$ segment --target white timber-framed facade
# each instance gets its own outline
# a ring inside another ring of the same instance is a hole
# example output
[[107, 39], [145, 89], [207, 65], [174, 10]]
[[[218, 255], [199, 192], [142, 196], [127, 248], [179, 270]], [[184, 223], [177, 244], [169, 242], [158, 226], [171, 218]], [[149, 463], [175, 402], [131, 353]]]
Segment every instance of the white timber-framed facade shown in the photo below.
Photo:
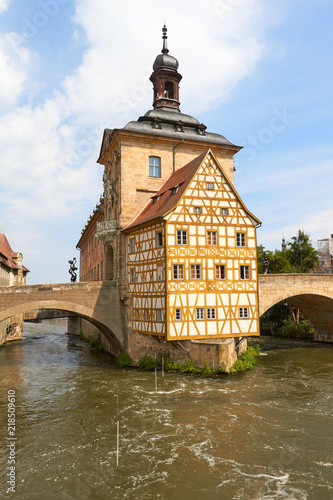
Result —
[[261, 222], [248, 211], [212, 152], [208, 151], [174, 173], [161, 188], [132, 223], [124, 231], [127, 235], [127, 260], [128, 290], [132, 297], [132, 330], [138, 333], [163, 337], [167, 340], [214, 339], [226, 337], [254, 336], [259, 335], [256, 242], [256, 228]]

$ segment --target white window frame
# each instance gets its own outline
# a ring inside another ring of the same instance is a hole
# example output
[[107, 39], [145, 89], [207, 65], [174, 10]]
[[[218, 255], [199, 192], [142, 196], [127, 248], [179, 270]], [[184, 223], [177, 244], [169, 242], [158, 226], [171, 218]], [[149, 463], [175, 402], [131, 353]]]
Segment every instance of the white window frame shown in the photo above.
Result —
[[[182, 264], [173, 264], [173, 280], [184, 280], [184, 265]], [[180, 275], [181, 274], [182, 274], [181, 278]], [[180, 272], [181, 269], [181, 273]]]
[[196, 308], [196, 320], [200, 321], [205, 319], [205, 309], [203, 308]]
[[156, 156], [149, 156], [149, 177], [161, 178], [161, 158]]
[[251, 269], [249, 265], [241, 265], [240, 268], [240, 280], [251, 280]]
[[156, 231], [156, 247], [158, 248], [163, 247], [163, 232], [161, 231]]
[[214, 190], [214, 183], [208, 182], [207, 182], [206, 186], [207, 190]]
[[236, 246], [239, 247], [246, 247], [246, 233], [244, 232], [236, 232]]
[[[193, 280], [200, 280], [202, 279], [201, 264], [190, 264], [190, 279]], [[192, 273], [193, 270], [193, 275]]]
[[249, 308], [247, 307], [239, 307], [239, 318], [242, 319], [248, 319], [249, 317]]
[[[207, 231], [207, 245], [210, 246], [217, 246], [217, 231]], [[213, 235], [215, 234], [215, 243], [213, 243], [214, 239]]]
[[215, 320], [216, 318], [216, 308], [207, 308], [207, 320]]
[[[226, 278], [226, 266], [221, 264], [216, 264], [215, 267], [215, 279], [218, 280], [225, 280]], [[223, 277], [221, 277], [220, 267], [221, 268], [223, 268]], [[217, 276], [219, 275], [220, 277]], [[219, 268], [219, 272], [218, 270]]]
[[181, 246], [182, 245], [187, 245], [188, 243], [188, 231], [186, 230], [177, 230], [176, 235], [177, 245]]

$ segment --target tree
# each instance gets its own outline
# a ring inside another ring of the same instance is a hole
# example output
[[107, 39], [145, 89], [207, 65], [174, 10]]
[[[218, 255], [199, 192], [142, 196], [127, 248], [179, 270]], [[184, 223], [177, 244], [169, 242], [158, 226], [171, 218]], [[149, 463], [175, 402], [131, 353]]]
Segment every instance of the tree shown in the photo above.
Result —
[[294, 272], [299, 273], [307, 273], [317, 265], [318, 261], [318, 252], [313, 248], [309, 235], [302, 230], [298, 230], [297, 236], [293, 236], [290, 242], [287, 243], [289, 247], [286, 253], [288, 260], [294, 269], [293, 273]]

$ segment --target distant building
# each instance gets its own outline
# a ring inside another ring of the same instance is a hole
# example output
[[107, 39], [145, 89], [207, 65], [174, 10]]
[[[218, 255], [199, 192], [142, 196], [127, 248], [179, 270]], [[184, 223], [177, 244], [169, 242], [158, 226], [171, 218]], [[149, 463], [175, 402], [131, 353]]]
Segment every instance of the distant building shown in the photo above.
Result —
[[87, 222], [81, 233], [81, 238], [77, 244], [77, 248], [80, 249], [80, 281], [99, 281], [104, 279], [103, 265], [104, 255], [104, 249], [103, 245], [96, 237], [97, 223], [104, 221], [104, 202], [102, 197]]
[[325, 239], [317, 240], [318, 253], [319, 261], [319, 267], [324, 273], [329, 274], [333, 274], [333, 233], [330, 238]]
[[[29, 270], [22, 264], [23, 258], [21, 253], [13, 251], [6, 237], [3, 233], [0, 233], [0, 286], [18, 286], [26, 284], [26, 277]], [[23, 315], [18, 315], [0, 322], [0, 345], [7, 341], [22, 337], [23, 321]]]

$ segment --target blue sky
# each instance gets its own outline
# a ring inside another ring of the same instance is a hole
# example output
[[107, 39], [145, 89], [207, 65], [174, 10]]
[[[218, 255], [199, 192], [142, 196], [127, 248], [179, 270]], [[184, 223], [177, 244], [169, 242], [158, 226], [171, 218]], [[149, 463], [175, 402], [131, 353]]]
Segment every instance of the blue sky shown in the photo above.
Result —
[[235, 186], [247, 206], [264, 223], [258, 231], [258, 242], [269, 249], [280, 248], [282, 235], [288, 240], [301, 228], [308, 232], [315, 246], [317, 240], [333, 234], [332, 95], [333, 3], [329, 0], [191, 0], [163, 2], [159, 0], [128, 0], [121, 3], [110, 0], [0, 0], [0, 231], [6, 234], [14, 251], [22, 251], [25, 265], [31, 270], [28, 283], [69, 282], [68, 259], [78, 255], [76, 247], [82, 228], [102, 192], [102, 167], [96, 164], [104, 127], [122, 127], [151, 108], [152, 92], [149, 77], [154, 59], [161, 49], [161, 29], [165, 15], [168, 27], [170, 53], [178, 58], [181, 75], [181, 109], [207, 125], [209, 131], [221, 133], [234, 143], [245, 147], [235, 157]]

